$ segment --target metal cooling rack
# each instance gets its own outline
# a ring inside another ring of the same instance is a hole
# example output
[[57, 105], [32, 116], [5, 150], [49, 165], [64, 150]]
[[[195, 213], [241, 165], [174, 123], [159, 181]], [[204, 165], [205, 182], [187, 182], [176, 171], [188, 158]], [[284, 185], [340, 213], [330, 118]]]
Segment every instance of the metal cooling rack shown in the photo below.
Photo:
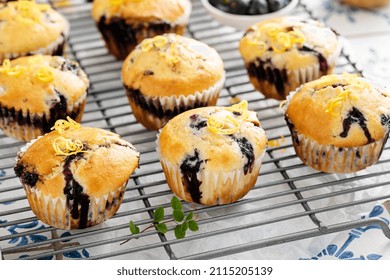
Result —
[[[390, 186], [390, 152], [387, 144], [380, 161], [376, 165], [358, 173], [344, 175], [324, 174], [304, 166], [294, 153], [289, 132], [285, 124], [278, 102], [266, 99], [252, 89], [237, 48], [242, 33], [232, 28], [218, 24], [205, 11], [200, 2], [193, 0], [193, 10], [187, 34], [214, 47], [222, 55], [227, 73], [226, 85], [217, 104], [228, 105], [234, 99], [247, 99], [251, 109], [256, 111], [273, 146], [268, 148], [257, 183], [253, 189], [245, 198], [234, 204], [215, 207], [206, 207], [184, 204], [186, 210], [194, 212], [201, 229], [180, 240], [174, 238], [172, 225], [165, 236], [152, 230], [140, 234], [137, 239], [129, 236], [128, 223], [131, 219], [141, 228], [150, 224], [153, 210], [162, 205], [168, 213], [171, 194], [165, 180], [155, 150], [155, 132], [148, 131], [135, 121], [120, 81], [121, 62], [109, 55], [90, 15], [91, 4], [81, 0], [65, 1], [52, 2], [71, 22], [71, 34], [67, 56], [78, 61], [89, 75], [92, 85], [83, 119], [83, 125], [105, 128], [121, 135], [136, 146], [141, 153], [141, 165], [129, 181], [122, 206], [115, 216], [101, 225], [86, 229], [67, 232], [55, 229], [39, 223], [29, 208], [24, 192], [13, 171], [14, 157], [23, 144], [0, 133], [0, 244], [4, 259], [60, 259], [71, 256], [95, 259], [128, 259], [132, 258], [153, 259], [260, 258], [265, 247], [282, 249], [286, 243], [348, 230], [369, 225], [380, 226], [386, 236], [390, 239], [390, 231], [386, 223], [379, 218], [356, 220], [355, 209], [365, 209], [374, 203], [390, 198], [390, 193], [383, 191]], [[344, 51], [335, 70], [339, 73], [346, 72], [363, 73]], [[301, 3], [294, 13], [299, 16], [312, 17], [310, 10]], [[120, 244], [130, 238], [129, 242]]]

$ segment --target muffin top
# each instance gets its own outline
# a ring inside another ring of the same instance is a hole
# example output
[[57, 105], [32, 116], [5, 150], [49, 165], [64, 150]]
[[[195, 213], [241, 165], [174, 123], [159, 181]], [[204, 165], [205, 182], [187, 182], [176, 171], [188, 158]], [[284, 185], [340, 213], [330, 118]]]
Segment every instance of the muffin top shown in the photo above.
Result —
[[298, 132], [314, 140], [320, 144], [331, 145], [338, 147], [351, 147], [362, 146], [376, 141], [384, 137], [389, 129], [390, 121], [390, 94], [384, 90], [374, 86], [370, 81], [352, 74], [344, 74], [340, 75], [329, 75], [305, 84], [290, 94], [284, 107], [287, 120]]
[[63, 16], [46, 4], [39, 4], [32, 1], [25, 1], [21, 0], [16, 2], [0, 3], [0, 54], [21, 53], [21, 54], [35, 51], [41, 48], [45, 48], [57, 41], [62, 34], [66, 37], [69, 32], [69, 25], [67, 21]]
[[27, 145], [18, 155], [14, 171], [24, 184], [32, 188], [38, 188], [43, 194], [65, 198], [64, 188], [79, 185], [84, 193], [90, 196], [99, 197], [125, 184], [139, 163], [139, 154], [131, 144], [121, 139], [119, 135], [99, 128], [82, 127], [68, 117], [68, 121], [62, 120], [57, 121], [53, 131]]
[[65, 100], [69, 107], [81, 98], [86, 92], [89, 86], [89, 82], [86, 75], [77, 63], [58, 56], [51, 56], [33, 55], [35, 56], [21, 57], [11, 61], [5, 60], [0, 68], [0, 104], [10, 109], [21, 110], [25, 113], [41, 113], [48, 112], [55, 105]]
[[166, 34], [149, 39], [146, 39], [133, 50], [125, 60], [122, 69], [122, 78], [123, 82], [126, 87], [139, 90], [142, 94], [150, 96], [176, 96], [193, 94], [207, 89], [224, 79], [224, 68], [222, 60], [215, 50], [202, 42], [175, 34]]
[[240, 42], [239, 49], [246, 63], [247, 62], [252, 62], [258, 59], [265, 61], [270, 60], [277, 68], [291, 70], [304, 67], [307, 65], [313, 65], [319, 61], [321, 70], [327, 70], [328, 65], [321, 65], [326, 63], [332, 57], [338, 57], [340, 50], [340, 44], [337, 35], [331, 29], [320, 22], [310, 19], [303, 19], [296, 17], [280, 17], [262, 21], [251, 27], [247, 30]]
[[230, 107], [206, 107], [189, 110], [175, 117], [164, 126], [159, 136], [159, 150], [161, 158], [173, 164], [177, 164], [182, 169], [191, 168], [206, 169], [211, 172], [225, 172], [227, 173], [242, 169], [245, 174], [252, 171], [253, 163], [265, 151], [267, 140], [264, 130], [260, 127], [260, 123], [257, 118], [256, 113], [247, 109], [247, 102], [245, 101]]
[[97, 0], [93, 1], [92, 14], [93, 18], [97, 23], [104, 16], [107, 21], [116, 17], [124, 19], [128, 22], [135, 21], [135, 22], [144, 21], [150, 22], [161, 21], [172, 23], [173, 22], [180, 24], [185, 24], [188, 20], [191, 9], [191, 4], [189, 0]]

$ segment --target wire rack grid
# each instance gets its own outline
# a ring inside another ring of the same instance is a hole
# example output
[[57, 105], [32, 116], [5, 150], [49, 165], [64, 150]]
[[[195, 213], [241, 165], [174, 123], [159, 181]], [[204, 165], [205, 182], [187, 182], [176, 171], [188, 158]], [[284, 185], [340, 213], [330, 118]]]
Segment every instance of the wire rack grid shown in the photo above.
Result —
[[[71, 33], [66, 56], [78, 61], [88, 74], [92, 84], [83, 119], [83, 125], [104, 128], [119, 134], [125, 139], [134, 144], [141, 153], [140, 167], [133, 175], [127, 186], [123, 203], [117, 214], [101, 225], [82, 230], [64, 231], [52, 228], [39, 222], [30, 210], [23, 190], [13, 171], [14, 157], [23, 144], [0, 133], [0, 244], [4, 259], [62, 259], [66, 257], [97, 259], [193, 259], [228, 258], [265, 258], [268, 248], [281, 250], [298, 241], [374, 224], [381, 227], [385, 235], [390, 238], [390, 231], [387, 224], [379, 218], [356, 220], [356, 211], [366, 209], [374, 203], [390, 198], [390, 191], [386, 190], [390, 184], [390, 154], [388, 144], [384, 149], [381, 159], [375, 166], [357, 173], [344, 175], [326, 174], [307, 168], [295, 155], [290, 135], [277, 101], [267, 99], [253, 90], [236, 47], [243, 33], [215, 22], [205, 11], [199, 1], [192, 0], [193, 9], [187, 34], [212, 46], [219, 52], [224, 61], [227, 79], [217, 105], [229, 105], [232, 100], [247, 99], [251, 110], [256, 110], [269, 139], [276, 144], [268, 148], [258, 180], [252, 191], [237, 203], [214, 207], [208, 207], [184, 203], [185, 210], [194, 212], [200, 227], [198, 232], [188, 234], [187, 238], [176, 240], [173, 234], [173, 225], [165, 235], [153, 230], [146, 231], [135, 237], [130, 235], [128, 224], [131, 219], [140, 227], [145, 227], [152, 222], [152, 212], [161, 205], [169, 215], [171, 193], [165, 181], [155, 149], [156, 132], [147, 131], [134, 119], [120, 80], [121, 63], [109, 55], [90, 15], [91, 4], [80, 0], [70, 2], [51, 2], [56, 8], [68, 18], [71, 24]], [[362, 73], [344, 50], [336, 68], [336, 72]], [[310, 10], [301, 2], [294, 13], [303, 17], [313, 17]]]

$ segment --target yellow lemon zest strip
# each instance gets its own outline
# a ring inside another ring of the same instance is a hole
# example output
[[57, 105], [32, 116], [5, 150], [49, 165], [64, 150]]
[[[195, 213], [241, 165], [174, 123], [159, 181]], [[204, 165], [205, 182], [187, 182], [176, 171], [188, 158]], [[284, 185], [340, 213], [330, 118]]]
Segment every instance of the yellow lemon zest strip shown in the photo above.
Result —
[[5, 59], [3, 62], [2, 66], [0, 68], [0, 73], [5, 74], [9, 76], [19, 76], [26, 68], [25, 66], [21, 66], [17, 65], [13, 67], [11, 67], [11, 63], [9, 59]]
[[348, 100], [358, 100], [358, 98], [354, 92], [350, 90], [345, 90], [337, 96], [337, 97], [330, 100], [327, 105], [326, 108], [325, 112], [334, 115], [334, 116], [337, 115], [335, 111], [338, 108], [342, 105], [342, 103]]
[[67, 117], [67, 121], [62, 119], [57, 120], [51, 130], [55, 130], [62, 134], [66, 131], [70, 129], [77, 129], [81, 128], [81, 125], [72, 119], [68, 116]]
[[292, 43], [299, 44], [305, 43], [306, 39], [302, 32], [301, 32], [297, 30], [292, 30], [294, 31], [290, 31], [286, 34], [288, 34], [290, 38]]
[[280, 139], [276, 139], [268, 141], [268, 146], [271, 148], [276, 147], [280, 147], [282, 144], [283, 143], [285, 142], [285, 139], [283, 135], [282, 136], [281, 134]]
[[230, 111], [231, 112], [239, 112], [241, 116], [237, 116], [241, 118], [239, 119], [245, 120], [249, 117], [248, 104], [247, 100], [244, 100], [239, 103], [226, 108], [226, 110]]
[[80, 140], [76, 139], [77, 140], [72, 139], [68, 139], [61, 136], [58, 137], [53, 140], [53, 148], [55, 151], [57, 156], [58, 155], [65, 155], [67, 156], [75, 154], [82, 152], [86, 152], [83, 148], [83, 144]]
[[109, 4], [113, 6], [118, 6], [122, 5], [125, 1], [126, 0], [109, 0]]
[[165, 47], [168, 43], [168, 39], [166, 37], [159, 35], [161, 36], [157, 36], [152, 39], [153, 40], [153, 44], [157, 47], [160, 48]]
[[48, 66], [42, 66], [38, 71], [36, 75], [36, 76], [40, 81], [48, 83], [53, 81], [55, 77], [54, 72], [54, 70]]
[[222, 120], [214, 116], [212, 116], [208, 119], [207, 124], [207, 126], [209, 130], [215, 133], [220, 134], [225, 134], [229, 135], [233, 134], [239, 130], [239, 122], [235, 119], [232, 117], [228, 118], [229, 116]]
[[236, 112], [240, 114], [237, 116], [233, 115], [228, 115], [223, 118], [223, 117], [214, 116], [210, 116], [207, 122], [207, 126], [209, 130], [215, 133], [220, 134], [225, 134], [229, 135], [233, 134], [239, 130], [241, 123], [245, 121], [249, 116], [248, 103], [245, 99], [239, 103], [229, 107], [225, 108], [225, 110], [233, 113]]

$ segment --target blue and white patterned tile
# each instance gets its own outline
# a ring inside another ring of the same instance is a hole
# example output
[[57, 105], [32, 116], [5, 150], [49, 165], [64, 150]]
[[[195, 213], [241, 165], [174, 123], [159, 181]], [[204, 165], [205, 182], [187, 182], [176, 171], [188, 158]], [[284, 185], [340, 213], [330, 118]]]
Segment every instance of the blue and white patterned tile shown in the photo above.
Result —
[[[380, 226], [375, 224], [362, 227], [356, 228], [349, 231], [336, 234], [334, 238], [326, 245], [322, 248], [318, 249], [315, 245], [310, 251], [312, 251], [314, 255], [301, 259], [322, 260], [369, 260], [390, 259], [389, 253], [390, 251], [390, 243], [389, 241], [382, 232]], [[360, 214], [360, 219], [378, 218], [389, 225], [390, 215], [382, 204], [376, 204], [369, 213]]]
[[312, 9], [314, 16], [322, 20], [332, 27], [342, 35], [348, 37], [364, 36], [368, 34], [387, 32], [390, 32], [390, 6], [378, 9], [368, 10], [356, 8], [343, 4], [338, 0], [302, 0], [302, 2]]

